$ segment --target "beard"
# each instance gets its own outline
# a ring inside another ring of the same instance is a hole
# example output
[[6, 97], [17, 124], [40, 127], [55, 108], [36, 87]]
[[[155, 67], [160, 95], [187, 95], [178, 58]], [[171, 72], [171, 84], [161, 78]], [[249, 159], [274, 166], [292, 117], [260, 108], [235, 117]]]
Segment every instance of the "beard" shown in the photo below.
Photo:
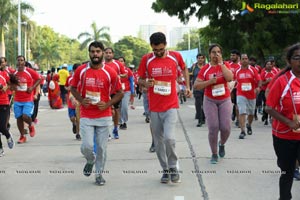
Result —
[[98, 57], [100, 56], [94, 56], [92, 57], [90, 56], [91, 63], [94, 65], [98, 65], [98, 64], [102, 63], [103, 59], [103, 54], [102, 56]]

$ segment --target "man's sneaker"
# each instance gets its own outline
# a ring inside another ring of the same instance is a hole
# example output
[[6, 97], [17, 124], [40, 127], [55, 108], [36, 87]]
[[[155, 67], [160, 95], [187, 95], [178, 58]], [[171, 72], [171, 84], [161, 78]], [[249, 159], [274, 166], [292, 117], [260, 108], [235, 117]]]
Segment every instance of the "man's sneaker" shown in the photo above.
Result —
[[212, 164], [217, 164], [218, 162], [218, 155], [216, 154], [212, 154], [210, 162]]
[[225, 155], [225, 145], [223, 144], [222, 146], [220, 142], [219, 141], [219, 155], [222, 159]]
[[81, 140], [81, 138], [80, 134], [76, 134], [76, 140]]
[[93, 166], [95, 164], [91, 163], [86, 163], [84, 169], [83, 170], [83, 174], [86, 176], [90, 176], [92, 172]]
[[9, 148], [12, 149], [14, 146], [14, 141], [11, 135], [10, 134], [10, 138], [7, 139], [7, 143]]
[[148, 117], [146, 117], [145, 121], [146, 123], [150, 123], [150, 118]]
[[248, 124], [246, 124], [247, 132], [248, 135], [252, 135], [252, 129], [250, 125]]
[[170, 168], [169, 172], [171, 177], [171, 181], [174, 183], [179, 183], [180, 181], [180, 176], [178, 170], [175, 168]]
[[114, 128], [113, 133], [114, 139], [119, 139], [118, 130], [117, 128]]
[[0, 148], [0, 157], [4, 156], [4, 152], [3, 148]]
[[155, 147], [153, 143], [152, 142], [151, 148], [150, 146], [149, 150], [151, 153], [155, 152]]
[[121, 124], [119, 128], [123, 130], [127, 129], [127, 125], [128, 124], [124, 123], [122, 124]]
[[112, 138], [110, 134], [109, 135], [108, 140], [109, 142]]
[[264, 123], [265, 126], [269, 125], [268, 124], [268, 120], [266, 119]]
[[199, 127], [203, 126], [202, 125], [202, 124], [201, 120], [198, 120], [198, 122], [196, 126]]
[[170, 175], [169, 170], [163, 170], [163, 174], [161, 178], [161, 182], [160, 180], [161, 183], [165, 183], [165, 184], [169, 182], [170, 179]]
[[30, 125], [32, 126], [29, 126], [29, 133], [31, 137], [34, 137], [35, 135], [35, 129], [34, 125]]
[[96, 179], [95, 184], [101, 186], [103, 186], [106, 182], [104, 178], [103, 179], [102, 175], [100, 175], [96, 177]]
[[75, 135], [77, 132], [76, 124], [73, 124], [72, 127], [72, 131]]
[[242, 131], [239, 136], [239, 139], [244, 139], [246, 135], [244, 131]]
[[18, 139], [18, 144], [21, 144], [26, 142], [27, 140], [26, 136], [22, 136], [24, 135], [20, 136], [19, 141]]
[[294, 172], [294, 176], [295, 180], [299, 181], [300, 179], [300, 177], [299, 168], [296, 168]]

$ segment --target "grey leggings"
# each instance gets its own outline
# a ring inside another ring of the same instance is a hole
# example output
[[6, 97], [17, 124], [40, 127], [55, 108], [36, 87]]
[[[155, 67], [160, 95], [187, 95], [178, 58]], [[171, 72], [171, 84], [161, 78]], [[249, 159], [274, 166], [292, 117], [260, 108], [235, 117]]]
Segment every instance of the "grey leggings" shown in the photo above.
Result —
[[221, 136], [220, 135], [221, 138], [220, 143], [225, 144], [230, 134], [231, 130], [231, 123], [232, 103], [230, 97], [227, 98], [223, 100], [216, 100], [209, 98], [206, 95], [204, 98], [203, 107], [206, 118], [208, 128], [209, 132], [208, 137], [212, 153], [213, 154], [217, 154], [218, 148], [218, 133], [220, 130]]

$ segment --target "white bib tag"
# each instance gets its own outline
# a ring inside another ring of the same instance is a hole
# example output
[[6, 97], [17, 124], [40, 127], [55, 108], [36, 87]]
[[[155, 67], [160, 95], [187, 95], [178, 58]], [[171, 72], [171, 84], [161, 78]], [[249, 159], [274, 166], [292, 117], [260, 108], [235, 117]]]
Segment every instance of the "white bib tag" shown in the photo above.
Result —
[[219, 85], [214, 85], [212, 88], [212, 96], [216, 97], [217, 96], [221, 96], [225, 95], [225, 89], [224, 84], [217, 84]]
[[17, 90], [20, 91], [27, 91], [27, 83], [21, 83], [17, 86]]
[[122, 86], [122, 90], [125, 90], [125, 83], [122, 83], [121, 86]]
[[89, 98], [91, 102], [91, 104], [95, 105], [96, 104], [101, 101], [101, 99], [100, 92], [98, 92], [86, 91], [86, 98]]
[[171, 94], [171, 82], [159, 81], [155, 81], [154, 86], [154, 93], [157, 94], [165, 96], [167, 96]]
[[251, 83], [242, 83], [241, 87], [242, 91], [249, 91], [253, 88], [252, 87]]

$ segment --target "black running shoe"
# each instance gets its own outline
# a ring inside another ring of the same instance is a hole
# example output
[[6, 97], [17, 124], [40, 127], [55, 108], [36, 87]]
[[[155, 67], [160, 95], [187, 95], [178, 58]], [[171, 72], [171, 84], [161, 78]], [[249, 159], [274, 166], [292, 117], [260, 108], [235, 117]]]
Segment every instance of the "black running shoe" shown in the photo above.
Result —
[[174, 183], [179, 183], [180, 181], [180, 176], [178, 170], [175, 168], [170, 168], [169, 173], [170, 171], [171, 181]]
[[86, 163], [84, 169], [83, 170], [83, 174], [86, 176], [90, 176], [92, 172], [93, 166], [95, 164], [91, 163]]
[[239, 139], [244, 139], [246, 135], [244, 131], [242, 131], [239, 136]]
[[95, 184], [101, 186], [103, 186], [106, 182], [104, 178], [103, 179], [102, 175], [100, 175], [96, 177], [96, 179]]
[[248, 135], [252, 135], [252, 129], [250, 125], [248, 124], [246, 124], [247, 132]]
[[163, 174], [161, 178], [161, 183], [165, 183], [165, 184], [169, 182], [170, 178], [169, 170], [163, 170]]

